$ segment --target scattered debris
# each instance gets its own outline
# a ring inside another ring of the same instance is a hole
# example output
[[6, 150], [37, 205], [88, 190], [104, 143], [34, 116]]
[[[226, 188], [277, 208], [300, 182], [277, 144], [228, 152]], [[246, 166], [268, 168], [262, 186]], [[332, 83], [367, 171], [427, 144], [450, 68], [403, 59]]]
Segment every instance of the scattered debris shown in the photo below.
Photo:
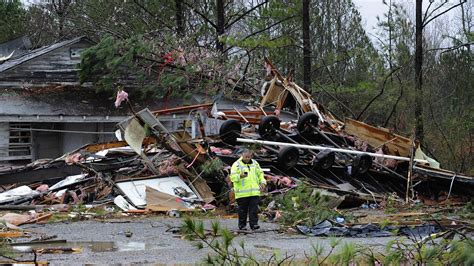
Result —
[[[439, 163], [425, 155], [419, 146], [413, 149], [411, 140], [382, 128], [374, 127], [353, 119], [339, 120], [288, 77], [283, 77], [267, 59], [271, 77], [263, 89], [263, 97], [259, 105], [218, 109], [218, 102], [151, 111], [143, 109], [117, 125], [117, 141], [87, 145], [53, 160], [40, 160], [21, 167], [0, 168], [0, 209], [30, 211], [29, 215], [9, 213], [0, 218], [9, 225], [44, 222], [56, 213], [70, 209], [69, 205], [90, 207], [69, 213], [69, 219], [95, 218], [89, 210], [95, 206], [117, 206], [125, 216], [161, 212], [173, 217], [180, 217], [183, 211], [212, 211], [221, 206], [231, 207], [234, 202], [231, 184], [228, 179], [230, 165], [240, 157], [240, 153], [247, 145], [254, 151], [256, 159], [264, 170], [268, 185], [264, 195], [271, 199], [264, 213], [272, 220], [284, 219], [286, 213], [312, 207], [303, 204], [310, 199], [294, 197], [284, 211], [272, 198], [289, 193], [304, 184], [325, 201], [320, 206], [336, 212], [338, 208], [361, 207], [370, 210], [382, 208], [389, 210], [394, 203], [437, 204], [441, 202], [466, 203], [474, 196], [474, 177], [441, 169]], [[392, 229], [397, 229], [398, 234], [409, 234], [413, 229], [402, 227], [382, 227], [376, 224], [354, 225], [344, 224], [346, 217], [337, 214], [332, 220], [312, 221], [312, 225], [302, 225], [308, 218], [297, 220], [295, 224], [301, 233], [318, 236], [394, 236]], [[160, 122], [160, 115], [190, 114], [194, 122], [183, 121], [183, 130], [173, 131]], [[116, 105], [129, 100], [124, 90], [117, 94]], [[74, 248], [66, 249], [44, 249], [37, 252], [77, 252]], [[436, 233], [438, 228], [423, 224], [424, 234]], [[220, 124], [218, 132], [206, 126], [210, 121]], [[458, 225], [459, 221], [450, 220], [449, 224]]]
[[348, 226], [337, 222], [333, 222], [326, 220], [310, 228], [303, 225], [298, 225], [297, 228], [301, 233], [313, 236], [340, 237], [342, 236], [347, 237], [384, 237], [400, 235], [415, 237], [420, 239], [440, 231], [438, 227], [433, 225], [424, 225], [411, 227], [405, 226], [387, 226], [382, 228], [379, 224], [361, 224]]

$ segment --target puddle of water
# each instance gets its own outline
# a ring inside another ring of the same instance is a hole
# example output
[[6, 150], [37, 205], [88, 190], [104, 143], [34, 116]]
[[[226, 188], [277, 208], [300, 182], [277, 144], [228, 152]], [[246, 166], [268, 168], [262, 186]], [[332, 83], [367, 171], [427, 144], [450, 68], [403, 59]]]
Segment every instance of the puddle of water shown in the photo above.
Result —
[[137, 251], [150, 250], [155, 249], [158, 247], [165, 247], [170, 245], [168, 244], [159, 243], [155, 244], [148, 244], [144, 242], [124, 241], [92, 241], [86, 242], [76, 242], [54, 243], [30, 243], [23, 245], [16, 245], [12, 246], [12, 249], [18, 252], [25, 252], [23, 253], [32, 252], [34, 248], [68, 247], [80, 248], [94, 252], [114, 252]]

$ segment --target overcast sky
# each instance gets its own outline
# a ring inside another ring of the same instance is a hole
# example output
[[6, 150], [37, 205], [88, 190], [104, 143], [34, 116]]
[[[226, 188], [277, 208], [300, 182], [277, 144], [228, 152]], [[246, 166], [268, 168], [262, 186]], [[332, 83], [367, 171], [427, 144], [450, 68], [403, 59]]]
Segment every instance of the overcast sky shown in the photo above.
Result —
[[361, 14], [365, 30], [370, 33], [374, 33], [373, 29], [376, 25], [377, 21], [376, 16], [382, 17], [383, 13], [387, 11], [387, 6], [382, 3], [382, 0], [353, 0], [356, 6], [359, 10]]
[[[374, 28], [377, 23], [376, 16], [382, 17], [384, 13], [388, 11], [387, 6], [382, 3], [382, 0], [353, 0], [356, 6], [359, 10], [361, 14], [366, 31], [374, 34]], [[392, 0], [392, 1], [402, 5], [408, 9], [409, 13], [414, 12], [415, 6], [415, 0]], [[450, 24], [454, 23], [452, 22], [453, 18], [460, 15], [460, 7], [452, 10], [446, 14], [441, 17]], [[458, 3], [457, 1], [451, 1], [439, 10], [443, 11], [454, 5]], [[444, 1], [436, 0], [431, 9], [433, 11], [433, 7], [437, 6]], [[425, 10], [429, 5], [428, 1], [423, 1], [423, 10]], [[468, 0], [468, 5], [470, 1], [474, 1], [472, 0]], [[390, 0], [385, 0], [388, 2]], [[414, 13], [413, 16], [414, 19]]]

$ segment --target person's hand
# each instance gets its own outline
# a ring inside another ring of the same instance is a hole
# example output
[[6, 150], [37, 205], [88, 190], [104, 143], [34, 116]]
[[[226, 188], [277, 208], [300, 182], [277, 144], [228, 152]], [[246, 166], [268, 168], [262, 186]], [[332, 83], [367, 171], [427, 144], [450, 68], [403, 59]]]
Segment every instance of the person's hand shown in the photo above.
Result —
[[259, 185], [260, 191], [261, 192], [263, 192], [261, 193], [265, 192], [266, 186], [265, 184], [261, 184]]

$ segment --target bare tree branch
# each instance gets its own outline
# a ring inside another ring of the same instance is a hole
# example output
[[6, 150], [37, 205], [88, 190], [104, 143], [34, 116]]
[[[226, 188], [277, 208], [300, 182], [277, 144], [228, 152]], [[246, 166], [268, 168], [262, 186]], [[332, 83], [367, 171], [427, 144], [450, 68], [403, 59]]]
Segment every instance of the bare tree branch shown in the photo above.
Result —
[[169, 29], [172, 30], [173, 28], [174, 27], [170, 25], [161, 19], [157, 15], [152, 13], [142, 4], [137, 0], [133, 0], [133, 1], [137, 6], [148, 14], [156, 20], [165, 26]]
[[266, 0], [261, 3], [251, 8], [239, 16], [234, 20], [231, 22], [226, 23], [225, 28], [226, 29], [228, 29], [234, 24], [244, 17], [248, 14], [259, 8], [261, 6], [269, 2]]
[[442, 15], [450, 11], [455, 8], [464, 4], [468, 1], [466, 0], [460, 0], [460, 3], [457, 4], [451, 7], [436, 15], [430, 19], [422, 23], [422, 27], [424, 28], [427, 25], [432, 21]]
[[429, 10], [431, 6], [434, 2], [435, 1], [428, 1], [430, 2], [425, 12], [425, 14], [422, 21], [425, 22], [427, 18], [431, 16], [434, 12], [438, 10], [448, 2], [447, 0], [443, 0], [445, 1], [433, 10], [430, 13]]
[[396, 101], [392, 108], [391, 112], [390, 113], [387, 117], [385, 122], [383, 126], [384, 127], [386, 128], [391, 118], [395, 112], [398, 105], [400, 101], [403, 96], [404, 86], [400, 77], [399, 72], [398, 74], [397, 72], [396, 77], [400, 85], [400, 92], [399, 96], [398, 96]]
[[426, 51], [424, 52], [426, 53], [434, 51], [438, 51], [442, 50], [443, 52], [441, 53], [444, 53], [459, 49], [465, 47], [469, 47], [470, 45], [474, 45], [474, 41], [471, 42], [463, 43], [462, 44], [450, 47], [447, 47], [433, 48]]
[[352, 117], [355, 118], [355, 115], [352, 110], [348, 107], [340, 100], [336, 97], [323, 88], [324, 87], [318, 84], [317, 86], [324, 92], [329, 96], [336, 101], [350, 113], [351, 113]]
[[400, 69], [400, 67], [396, 67], [398, 68], [395, 68], [386, 76], [382, 85], [382, 87], [379, 93], [371, 99], [365, 107], [360, 113], [357, 117], [356, 120], [360, 120], [360, 118], [364, 112], [368, 109], [373, 102], [384, 93], [386, 83], [389, 77], [391, 77], [394, 73]]
[[[434, 114], [433, 107], [431, 101], [427, 101], [429, 102], [429, 109], [430, 113], [433, 123], [436, 127], [440, 133], [443, 139], [446, 144], [449, 151], [452, 157], [457, 161], [458, 158], [457, 157], [451, 144], [448, 140], [447, 136], [445, 134], [443, 129], [442, 129], [440, 124], [438, 123]], [[431, 90], [429, 90], [430, 94], [431, 97]]]
[[288, 20], [295, 18], [296, 17], [295, 15], [283, 19], [279, 21], [272, 24], [265, 28], [251, 33], [244, 38], [242, 39], [245, 40], [253, 36], [263, 32], [270, 29], [275, 26], [280, 24]]
[[197, 14], [208, 23], [214, 28], [217, 30], [217, 25], [211, 20], [206, 16], [198, 10], [192, 5], [187, 2], [188, 1], [183, 1], [183, 3], [187, 6], [194, 12]]

